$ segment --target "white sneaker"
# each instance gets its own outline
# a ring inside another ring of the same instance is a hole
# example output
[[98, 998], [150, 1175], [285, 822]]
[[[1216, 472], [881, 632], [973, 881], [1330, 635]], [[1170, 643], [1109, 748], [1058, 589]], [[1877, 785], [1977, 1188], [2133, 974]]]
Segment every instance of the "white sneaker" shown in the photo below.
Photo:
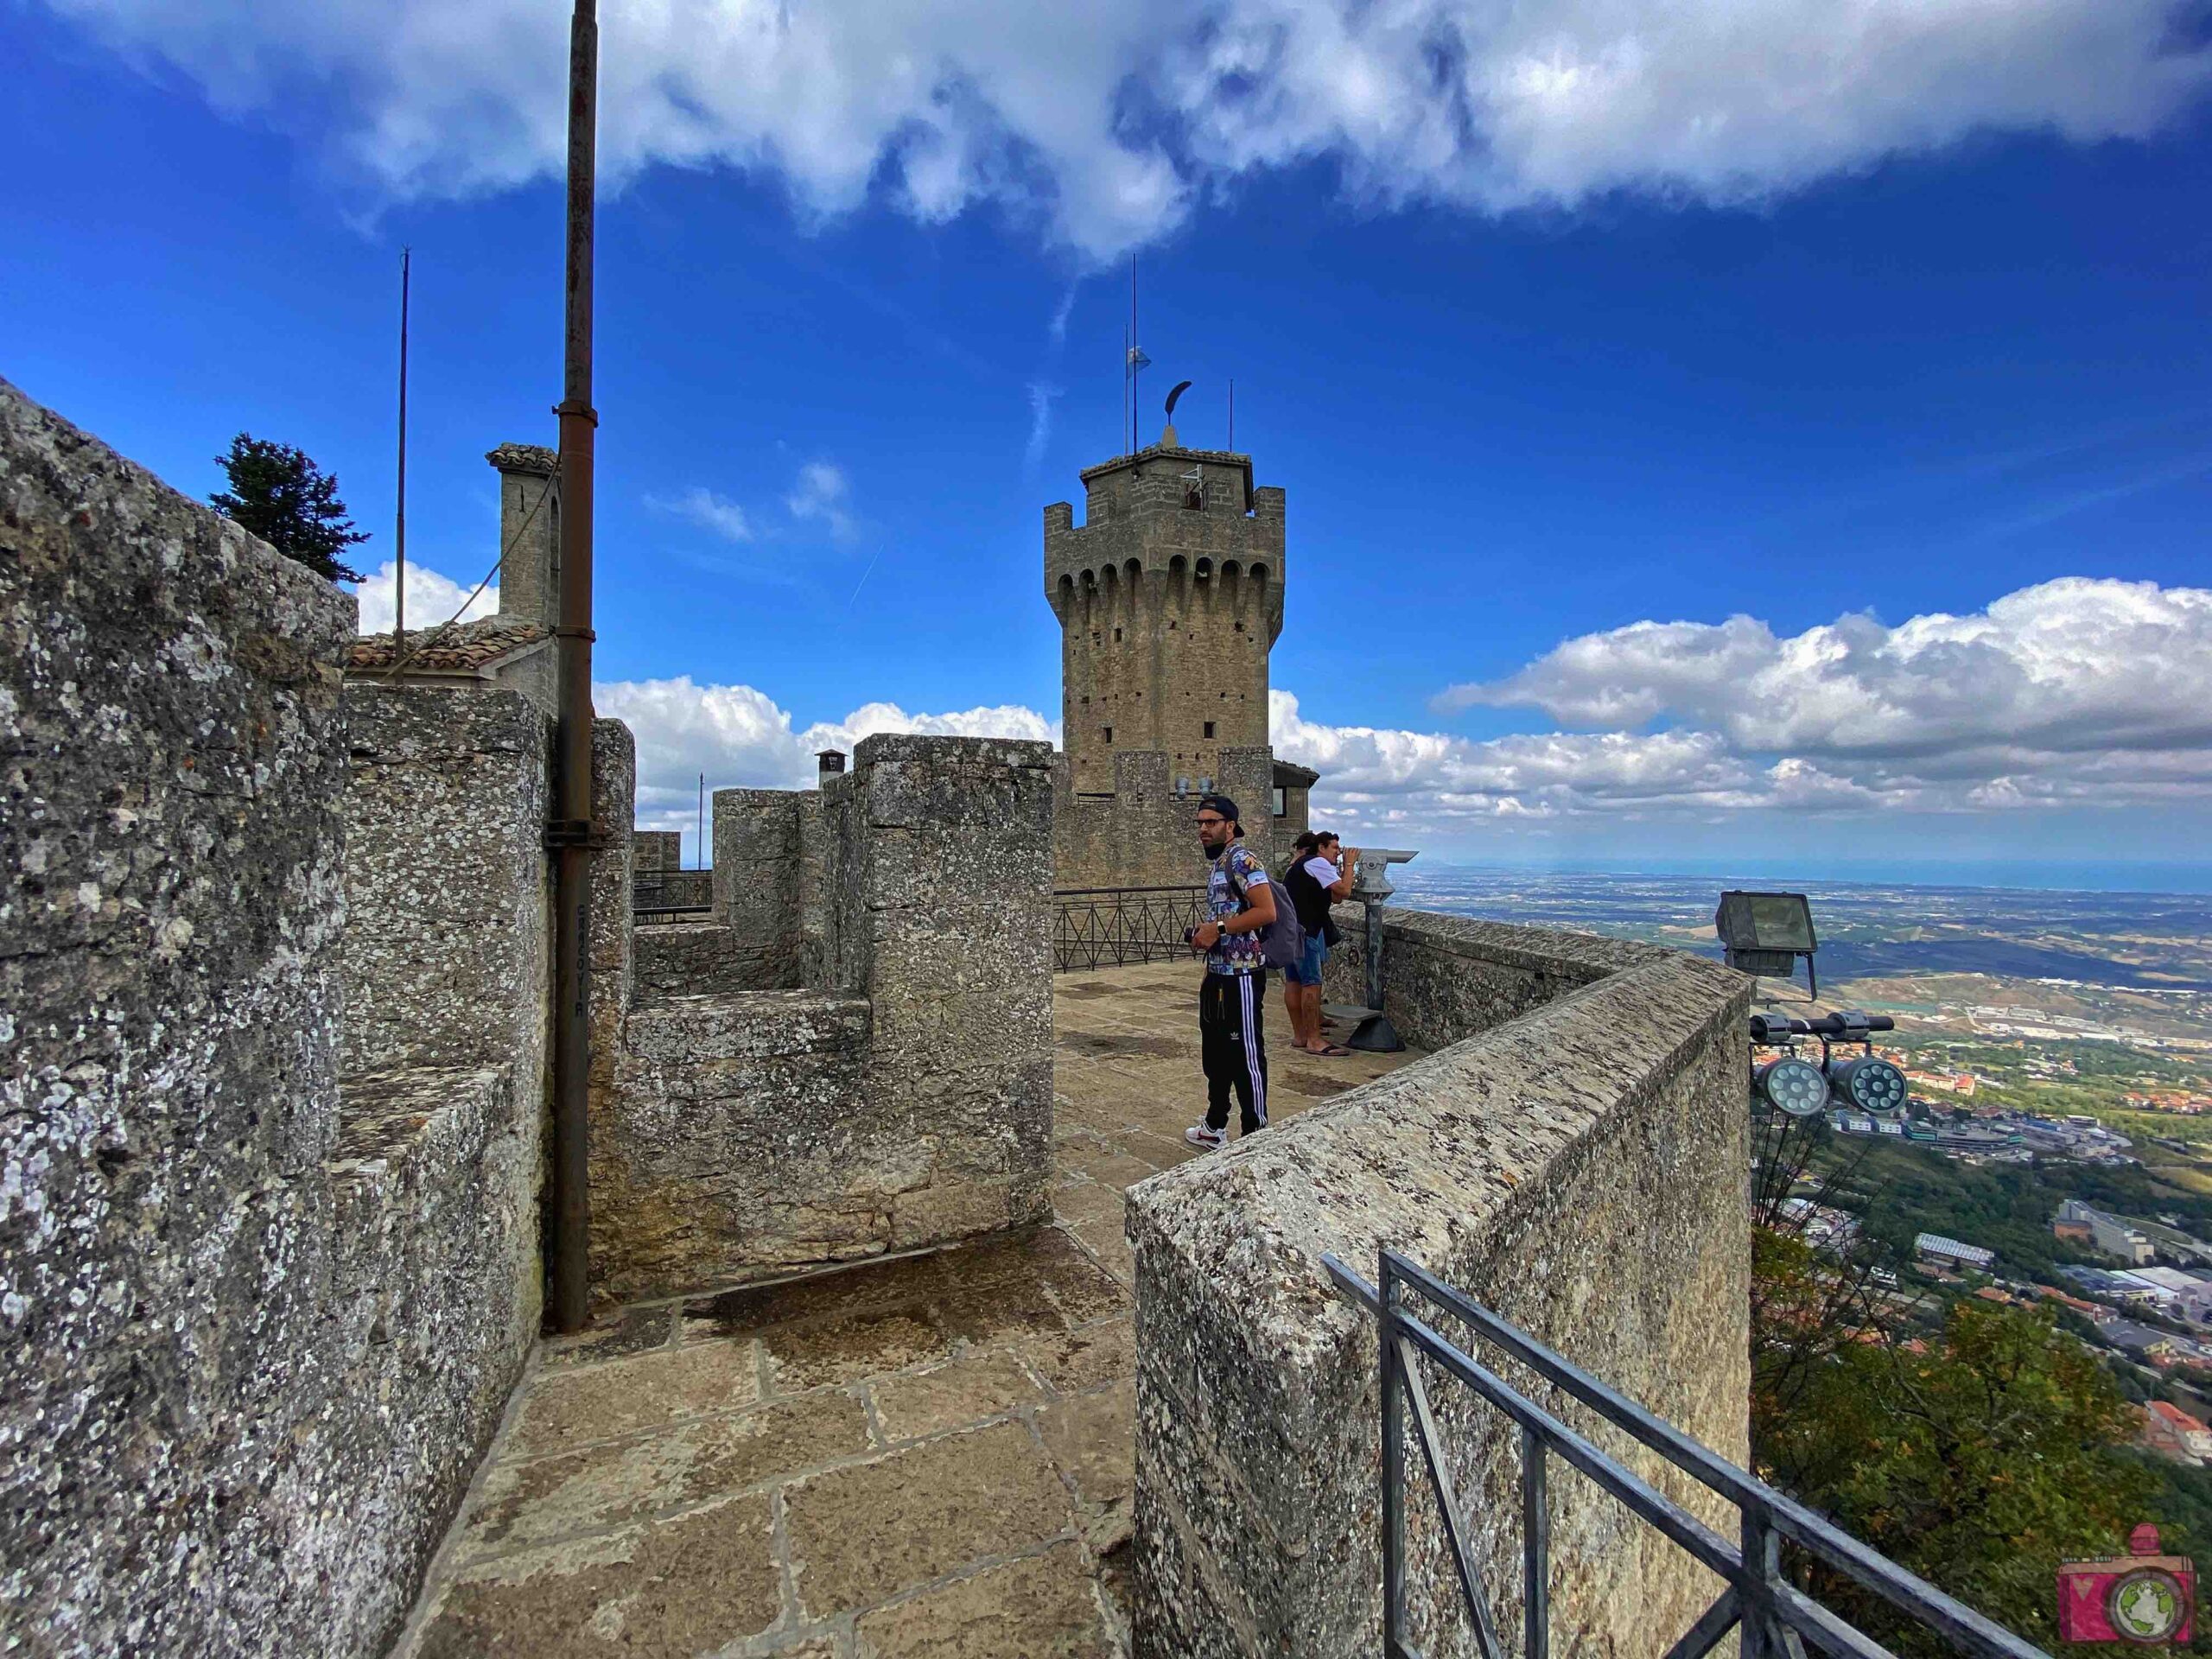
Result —
[[1185, 1139], [1191, 1144], [1209, 1149], [1218, 1149], [1225, 1144], [1227, 1135], [1225, 1129], [1215, 1129], [1202, 1122], [1186, 1129]]

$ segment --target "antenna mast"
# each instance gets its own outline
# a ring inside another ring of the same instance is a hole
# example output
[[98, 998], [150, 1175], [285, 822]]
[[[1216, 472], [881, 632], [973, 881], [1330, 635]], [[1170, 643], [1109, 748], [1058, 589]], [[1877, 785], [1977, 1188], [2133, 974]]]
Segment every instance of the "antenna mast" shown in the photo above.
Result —
[[402, 294], [399, 340], [397, 438], [395, 540], [395, 615], [393, 662], [403, 661], [405, 652], [404, 586], [405, 581], [405, 512], [408, 383], [408, 329], [411, 249], [404, 245]]

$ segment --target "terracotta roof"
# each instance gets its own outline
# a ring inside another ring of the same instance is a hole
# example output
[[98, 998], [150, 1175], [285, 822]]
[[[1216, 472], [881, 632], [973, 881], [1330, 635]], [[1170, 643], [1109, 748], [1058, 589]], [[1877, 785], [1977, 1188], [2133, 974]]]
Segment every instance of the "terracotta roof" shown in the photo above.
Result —
[[2160, 1416], [2177, 1428], [2186, 1431], [2204, 1432], [2206, 1425], [2192, 1415], [2165, 1401], [2149, 1402], [2148, 1409]]
[[[476, 672], [524, 648], [550, 638], [549, 631], [541, 624], [519, 618], [495, 615], [454, 626], [440, 632], [435, 629], [410, 632], [403, 672]], [[389, 632], [358, 637], [348, 650], [347, 671], [360, 674], [391, 670], [394, 657], [392, 635]]]

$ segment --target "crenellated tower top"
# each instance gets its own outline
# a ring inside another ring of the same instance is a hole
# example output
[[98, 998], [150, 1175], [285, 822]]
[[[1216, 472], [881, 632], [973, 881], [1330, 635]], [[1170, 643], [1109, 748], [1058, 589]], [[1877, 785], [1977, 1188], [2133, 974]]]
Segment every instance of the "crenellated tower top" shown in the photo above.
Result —
[[1064, 741], [1077, 794], [1112, 791], [1116, 753], [1137, 749], [1165, 752], [1173, 779], [1195, 788], [1219, 777], [1221, 750], [1268, 746], [1268, 652], [1282, 629], [1286, 502], [1281, 488], [1254, 486], [1249, 454], [1176, 447], [1170, 441], [1084, 470], [1085, 523], [1077, 526], [1070, 503], [1045, 508], [1045, 591], [1063, 630]]

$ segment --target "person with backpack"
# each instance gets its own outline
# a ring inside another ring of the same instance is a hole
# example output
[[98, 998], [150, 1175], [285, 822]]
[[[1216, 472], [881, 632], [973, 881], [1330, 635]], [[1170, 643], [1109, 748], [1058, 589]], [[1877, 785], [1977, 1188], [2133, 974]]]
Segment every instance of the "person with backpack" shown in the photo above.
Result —
[[1322, 1029], [1321, 973], [1336, 932], [1329, 914], [1331, 904], [1349, 896], [1357, 850], [1340, 848], [1338, 836], [1329, 832], [1307, 832], [1299, 836], [1279, 885], [1294, 905], [1305, 939], [1301, 958], [1285, 970], [1284, 995], [1295, 1049], [1319, 1057], [1347, 1057], [1351, 1051], [1325, 1039]]
[[1198, 999], [1202, 1060], [1210, 1100], [1205, 1117], [1185, 1132], [1186, 1141], [1212, 1150], [1225, 1144], [1231, 1091], [1241, 1107], [1240, 1134], [1248, 1136], [1268, 1126], [1267, 1070], [1262, 1021], [1269, 945], [1281, 951], [1297, 922], [1287, 903], [1278, 906], [1274, 887], [1259, 859], [1239, 843], [1243, 836], [1236, 804], [1226, 796], [1210, 794], [1201, 798], [1196, 819], [1202, 847], [1210, 861], [1206, 919], [1188, 936], [1193, 948], [1205, 952], [1206, 969]]

